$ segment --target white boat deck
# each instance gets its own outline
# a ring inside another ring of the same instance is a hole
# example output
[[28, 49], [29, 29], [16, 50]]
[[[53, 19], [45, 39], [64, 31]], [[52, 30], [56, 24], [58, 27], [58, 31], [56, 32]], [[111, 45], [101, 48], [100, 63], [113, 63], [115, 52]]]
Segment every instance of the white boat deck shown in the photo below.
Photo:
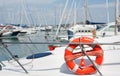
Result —
[[[7, 75], [12, 76], [45, 76], [49, 75], [54, 76], [75, 76], [77, 75], [72, 72], [70, 72], [66, 66], [64, 59], [64, 51], [65, 47], [60, 47], [62, 48], [55, 49], [55, 51], [53, 51], [53, 54], [48, 56], [36, 59], [30, 60], [25, 59], [21, 59], [20, 62], [24, 65], [25, 69], [30, 73], [27, 74], [25, 73], [18, 64], [14, 61], [6, 61], [3, 63], [7, 66], [5, 68], [4, 66], [1, 72], [0, 70], [0, 75], [3, 76], [9, 76]], [[103, 75], [104, 76], [119, 76], [120, 74], [120, 49], [118, 50], [110, 49], [112, 50], [105, 50], [104, 53], [104, 61], [102, 66], [101, 66], [100, 70]], [[97, 73], [95, 74], [89, 76], [99, 76], [99, 74]]]
[[[4, 68], [0, 71], [0, 76], [49, 76], [47, 75], [54, 76], [81, 76], [79, 75], [77, 75], [70, 71], [69, 70], [66, 65], [64, 59], [64, 53], [65, 47], [58, 47], [60, 48], [56, 48], [54, 51], [53, 50], [51, 55], [40, 58], [34, 59], [26, 59], [24, 58], [19, 60], [20, 62], [25, 68], [29, 73], [27, 75], [24, 71], [14, 60], [8, 61], [10, 62], [6, 61], [2, 62], [6, 65], [6, 67], [2, 67]], [[104, 75], [102, 76], [119, 76], [120, 74], [120, 47], [119, 47], [120, 45], [114, 46], [116, 45], [111, 45], [105, 48], [104, 46], [104, 60], [103, 65], [99, 68], [101, 73]], [[99, 73], [94, 73], [96, 74], [89, 75], [80, 75], [82, 76], [100, 76]]]

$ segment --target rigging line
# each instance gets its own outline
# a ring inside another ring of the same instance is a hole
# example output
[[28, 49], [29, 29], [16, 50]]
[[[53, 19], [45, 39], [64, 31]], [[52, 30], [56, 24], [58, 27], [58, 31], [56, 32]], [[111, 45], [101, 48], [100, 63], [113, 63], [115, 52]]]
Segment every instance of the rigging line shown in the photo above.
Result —
[[27, 3], [26, 5], [26, 9], [28, 9], [29, 15], [33, 25], [34, 23], [35, 25], [35, 21], [33, 20], [33, 16], [30, 14], [33, 12], [30, 12], [30, 9]]
[[75, 43], [71, 42], [73, 43], [63, 42], [3, 42], [1, 43], [8, 44], [52, 44], [50, 43], [55, 44], [77, 44], [75, 45], [79, 44], [77, 45], [82, 44], [88, 45], [92, 44], [96, 44], [95, 45], [97, 44], [104, 45], [120, 45], [120, 42], [107, 43], [85, 43], [79, 42], [81, 43], [77, 43], [73, 42]]
[[62, 16], [61, 16], [58, 28], [56, 32], [55, 39], [57, 38], [61, 25], [63, 17], [65, 13], [66, 9], [68, 5], [69, 0], [66, 0], [66, 2], [65, 6], [63, 10]]
[[70, 16], [72, 12], [72, 8], [75, 2], [74, 0], [72, 2], [72, 4], [69, 11], [67, 19], [65, 23], [65, 27], [68, 25], [66, 25], [70, 19]]
[[[32, 50], [28, 45], [26, 45], [33, 56], [32, 55], [32, 60], [29, 62], [24, 64], [26, 65], [33, 62], [34, 60], [34, 54], [35, 54]], [[33, 63], [31, 67], [32, 69], [33, 65]]]
[[[38, 47], [34, 44], [33, 43], [34, 48], [39, 51]], [[30, 37], [27, 38], [30, 40], [31, 43], [32, 41], [30, 38]]]
[[[0, 39], [8, 39], [15, 38], [24, 37], [22, 38], [31, 37], [42, 37], [38, 35], [37, 36], [33, 35], [27, 35], [25, 36], [14, 36], [4, 37], [0, 37]], [[75, 35], [78, 36], [93, 36], [91, 35]], [[50, 34], [51, 38], [53, 35], [53, 38], [55, 34]], [[97, 35], [97, 37], [102, 37], [102, 35]], [[112, 35], [107, 35], [105, 36], [110, 37]], [[67, 35], [70, 36], [74, 36], [72, 35]], [[62, 38], [62, 37], [61, 36], [61, 38]]]
[[[34, 54], [34, 53], [31, 48], [27, 45], [26, 45], [31, 53]], [[25, 41], [23, 40], [22, 40], [23, 42]]]
[[[26, 38], [27, 37], [42, 37], [40, 36], [35, 36], [31, 35], [27, 35], [25, 36], [12, 36], [6, 37], [8, 36], [4, 37], [0, 37], [0, 39], [9, 39], [22, 37]], [[53, 35], [55, 34], [50, 34]]]
[[88, 9], [88, 13], [91, 20], [92, 21], [93, 21], [92, 14], [91, 16], [90, 8], [86, 8]]
[[[9, 39], [16, 38], [20, 38], [33, 37], [42, 37], [40, 36], [16, 36], [18, 37], [14, 36], [11, 36], [7, 37], [0, 37], [0, 39]], [[74, 35], [77, 36], [93, 36], [91, 35]], [[51, 34], [48, 36], [53, 37], [54, 37], [54, 34]], [[97, 35], [97, 37], [102, 37], [104, 35]], [[112, 35], [107, 35], [105, 36], [110, 37]], [[59, 38], [61, 38], [68, 37], [66, 36], [62, 37]], [[72, 35], [67, 35], [70, 36], [74, 36]]]
[[22, 0], [23, 6], [23, 11], [25, 14], [25, 16], [29, 25], [30, 25], [30, 21], [28, 17], [28, 16], [25, 5], [25, 0]]
[[[22, 66], [24, 66], [29, 64], [32, 64], [29, 68], [29, 69], [32, 69], [33, 68], [33, 63], [32, 62], [34, 61], [34, 55], [33, 55], [34, 54], [33, 51], [31, 49], [28, 45], [26, 45], [31, 53], [30, 55], [32, 54], [33, 56], [32, 56], [33, 58], [29, 62], [26, 62], [26, 63], [24, 62], [24, 63], [21, 63]], [[13, 65], [16, 65], [9, 61], [8, 59], [5, 59], [8, 60], [9, 63]], [[25, 56], [28, 56], [26, 52], [24, 54]], [[9, 58], [12, 58], [9, 56]], [[24, 40], [23, 41], [24, 42]], [[5, 49], [4, 49], [5, 50]], [[21, 50], [22, 50], [22, 49]], [[22, 51], [21, 51], [22, 52]], [[27, 69], [28, 70], [28, 69]]]

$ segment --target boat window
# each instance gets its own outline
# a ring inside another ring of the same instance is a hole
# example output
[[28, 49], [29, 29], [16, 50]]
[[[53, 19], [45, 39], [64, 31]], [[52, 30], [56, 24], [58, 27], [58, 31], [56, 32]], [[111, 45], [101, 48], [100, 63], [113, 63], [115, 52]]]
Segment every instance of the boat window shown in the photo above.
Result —
[[87, 30], [84, 31], [87, 32]]
[[97, 31], [100, 31], [104, 29], [104, 27], [100, 27], [102, 28], [97, 29]]
[[81, 32], [82, 33], [87, 32], [91, 32], [91, 30], [79, 30], [75, 32]]
[[87, 31], [90, 32], [90, 30]]
[[115, 29], [114, 25], [113, 25], [109, 27], [104, 30], [105, 31], [114, 31], [114, 27]]

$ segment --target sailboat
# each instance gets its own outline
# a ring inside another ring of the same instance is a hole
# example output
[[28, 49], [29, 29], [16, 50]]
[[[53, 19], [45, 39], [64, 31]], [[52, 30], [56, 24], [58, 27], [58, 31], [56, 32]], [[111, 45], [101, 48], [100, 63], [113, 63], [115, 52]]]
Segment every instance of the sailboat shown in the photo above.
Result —
[[[84, 13], [84, 20], [83, 24], [78, 24], [74, 23], [75, 25], [71, 27], [67, 30], [67, 36], [66, 36], [59, 38], [62, 42], [63, 41], [68, 40], [68, 41], [76, 37], [86, 36], [94, 38], [98, 38], [111, 36], [115, 35], [115, 29], [116, 31], [116, 32], [119, 36], [120, 34], [120, 28], [119, 24], [116, 28], [116, 22], [111, 22], [107, 21], [110, 23], [105, 24], [107, 23], [99, 23], [99, 25], [103, 26], [101, 25], [105, 26], [99, 29], [97, 29], [97, 25], [96, 24], [98, 23], [93, 23], [88, 21], [87, 18], [87, 4], [86, 0], [84, 2], [84, 10], [85, 8]], [[118, 14], [116, 18], [120, 18], [118, 16]]]
[[[96, 34], [97, 25], [96, 24], [102, 25], [106, 23], [103, 23], [91, 22], [87, 20], [87, 2], [88, 1], [84, 0], [84, 19], [82, 23], [81, 24], [77, 24], [76, 21], [76, 12], [74, 12], [74, 22], [73, 26], [69, 27], [71, 28], [66, 29], [67, 31], [66, 37], [65, 35], [63, 36], [58, 35], [60, 28], [60, 24], [57, 30], [56, 35], [57, 39], [59, 39], [61, 41], [67, 41], [65, 40], [69, 41], [71, 38], [83, 36], [87, 36], [95, 38]], [[75, 10], [76, 8], [76, 3], [75, 5]]]

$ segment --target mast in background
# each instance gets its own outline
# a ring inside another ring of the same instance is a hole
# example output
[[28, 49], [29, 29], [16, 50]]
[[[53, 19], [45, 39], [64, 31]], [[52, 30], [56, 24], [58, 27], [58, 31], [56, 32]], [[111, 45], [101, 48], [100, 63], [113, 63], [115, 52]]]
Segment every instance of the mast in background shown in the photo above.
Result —
[[119, 6], [119, 0], [115, 0], [115, 35], [117, 35], [117, 28], [119, 15], [119, 10], [118, 12]]
[[107, 11], [107, 23], [109, 23], [110, 22], [109, 17], [109, 0], [106, 0], [106, 5], [107, 9], [106, 7]]
[[83, 23], [84, 25], [82, 26], [85, 26], [87, 19], [87, 0], [84, 0], [84, 19]]
[[76, 25], [76, 16], [77, 18], [76, 14], [76, 10], [77, 12], [76, 7], [76, 3], [75, 1], [74, 10], [74, 25]]
[[58, 37], [58, 33], [59, 33], [62, 21], [63, 18], [67, 7], [68, 5], [69, 0], [66, 0], [66, 1], [63, 11], [62, 15], [59, 22], [58, 28], [56, 32], [55, 39]]

